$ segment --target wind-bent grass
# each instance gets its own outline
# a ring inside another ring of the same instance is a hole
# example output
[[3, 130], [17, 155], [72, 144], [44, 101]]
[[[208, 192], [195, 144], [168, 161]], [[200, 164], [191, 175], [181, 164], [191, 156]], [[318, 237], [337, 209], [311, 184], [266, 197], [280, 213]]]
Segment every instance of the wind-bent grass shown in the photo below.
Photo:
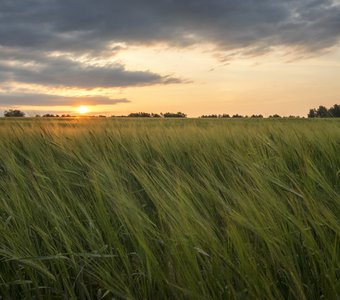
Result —
[[0, 120], [0, 294], [5, 299], [151, 299], [340, 299], [340, 122], [336, 120], [101, 120], [38, 120]]

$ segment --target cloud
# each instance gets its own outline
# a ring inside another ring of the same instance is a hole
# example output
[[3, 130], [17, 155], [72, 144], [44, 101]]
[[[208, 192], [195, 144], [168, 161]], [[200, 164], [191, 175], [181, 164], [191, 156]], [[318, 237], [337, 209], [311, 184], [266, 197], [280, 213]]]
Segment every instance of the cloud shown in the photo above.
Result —
[[160, 42], [182, 46], [203, 42], [213, 43], [222, 50], [238, 49], [240, 51], [246, 49], [260, 50], [280, 46], [291, 47], [300, 51], [315, 52], [327, 49], [339, 43], [340, 6], [331, 0], [289, 0], [285, 1], [275, 0], [172, 0], [99, 0], [18, 0], [16, 1], [0, 1], [0, 43], [4, 46], [40, 49], [46, 51], [91, 51], [107, 48], [112, 41], [132, 43], [149, 43]]
[[[162, 43], [169, 46], [184, 47], [206, 43], [213, 44], [218, 51], [216, 57], [227, 60], [237, 55], [252, 56], [261, 55], [272, 51], [278, 47], [286, 48], [288, 53], [295, 53], [297, 57], [306, 57], [319, 54], [338, 45], [340, 37], [340, 3], [330, 0], [187, 0], [41, 0], [1, 0], [0, 5], [0, 81], [4, 89], [9, 82], [41, 85], [55, 87], [91, 89], [99, 87], [106, 88], [141, 86], [187, 82], [175, 76], [157, 74], [149, 70], [133, 71], [125, 69], [124, 65], [118, 63], [94, 64], [96, 58], [104, 59], [112, 56], [122, 49], [112, 44], [134, 44], [149, 45], [155, 43]], [[58, 103], [71, 100], [64, 97], [57, 98], [45, 95], [34, 97], [25, 94], [8, 97], [0, 94], [0, 101], [47, 103]], [[74, 58], [88, 57], [90, 61], [82, 62]]]
[[108, 97], [100, 96], [69, 97], [63, 96], [43, 94], [0, 94], [0, 106], [64, 106], [95, 105], [112, 105], [120, 103], [127, 103], [131, 101], [124, 99], [112, 99]]
[[[308, 56], [330, 49], [340, 41], [340, 5], [330, 0], [289, 0], [285, 1], [273, 0], [143, 0], [100, 0], [19, 0], [13, 1], [5, 0], [0, 2], [0, 78], [2, 82], [10, 81], [45, 85], [83, 88], [140, 86], [157, 84], [180, 83], [184, 81], [167, 75], [163, 76], [149, 71], [127, 71], [122, 64], [88, 65], [67, 58], [66, 53], [76, 56], [88, 55], [94, 58], [116, 53], [121, 48], [112, 46], [112, 43], [148, 44], [160, 42], [173, 46], [183, 47], [201, 43], [211, 43], [222, 52], [221, 59], [229, 59], [236, 55], [255, 56], [270, 52], [277, 46], [287, 47], [289, 52], [296, 52], [298, 57]], [[60, 52], [62, 57], [51, 57], [51, 53]]]
[[0, 77], [5, 78], [9, 81], [25, 83], [29, 83], [42, 85], [84, 88], [88, 89], [100, 87], [109, 88], [118, 87], [139, 86], [159, 84], [180, 83], [182, 80], [169, 76], [164, 76], [148, 71], [127, 71], [122, 64], [110, 64], [102, 66], [89, 65], [63, 58], [49, 58], [42, 56], [40, 60], [27, 65], [21, 64], [10, 64], [0, 61]]

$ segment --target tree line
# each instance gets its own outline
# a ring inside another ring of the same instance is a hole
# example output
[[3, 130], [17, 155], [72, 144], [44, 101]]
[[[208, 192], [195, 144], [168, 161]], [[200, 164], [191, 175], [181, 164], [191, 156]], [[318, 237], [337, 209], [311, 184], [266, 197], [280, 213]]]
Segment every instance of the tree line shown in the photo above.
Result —
[[[150, 118], [186, 118], [187, 116], [186, 114], [181, 112], [173, 113], [170, 112], [157, 114], [158, 113], [151, 113], [140, 112], [136, 113], [131, 113], [124, 117], [129, 117], [136, 118], [140, 117], [145, 118], [143, 117]], [[111, 116], [114, 117], [116, 116]]]
[[[257, 114], [259, 115], [254, 114], [250, 116], [246, 115], [245, 116], [238, 114], [231, 115], [227, 114], [218, 115], [214, 114], [210, 115], [203, 115], [199, 117], [202, 118], [263, 118], [265, 117], [261, 114]], [[271, 115], [267, 118], [281, 118], [281, 116], [277, 114], [273, 115]], [[297, 116], [289, 116], [289, 118], [300, 118]]]
[[[117, 118], [121, 117], [128, 118], [186, 118], [187, 116], [186, 114], [181, 112], [173, 113], [170, 112], [157, 114], [157, 113], [136, 112], [138, 113], [131, 113], [128, 115], [121, 115], [119, 116], [113, 115], [110, 117], [117, 117]], [[10, 109], [4, 112], [4, 117], [25, 117], [25, 113], [19, 110], [15, 109]], [[34, 117], [38, 118], [42, 117], [49, 118], [59, 118], [57, 117], [65, 118], [69, 118], [67, 117], [74, 118], [78, 116], [67, 114], [58, 115], [60, 114], [54, 114], [46, 113], [48, 114], [41, 115], [37, 115]], [[107, 117], [104, 115], [86, 115], [86, 117]]]
[[328, 109], [324, 106], [320, 106], [316, 109], [310, 109], [309, 113], [308, 114], [308, 118], [327, 118], [340, 117], [340, 105], [336, 104], [334, 105]]
[[[181, 112], [173, 113], [169, 112], [157, 114], [158, 113], [137, 112], [135, 113], [131, 113], [127, 115], [123, 115], [119, 116], [112, 115], [111, 117], [116, 118], [186, 118], [187, 114]], [[308, 114], [308, 118], [336, 118], [340, 117], [340, 105], [336, 104], [328, 109], [324, 106], [319, 106], [318, 108], [310, 109]], [[202, 115], [198, 118], [264, 118], [263, 114], [254, 114], [250, 116], [245, 116], [238, 114], [231, 115], [227, 114], [211, 114], [209, 115]], [[25, 113], [19, 110], [15, 109], [10, 109], [4, 112], [4, 117], [24, 117]], [[49, 117], [47, 118], [58, 117], [64, 118], [71, 117], [73, 118], [77, 116], [66, 114], [59, 115], [49, 114], [45, 114], [43, 115], [36, 115], [36, 117]], [[283, 118], [279, 115], [275, 114], [268, 117], [269, 118]], [[92, 116], [86, 115], [86, 117], [107, 117], [103, 115], [96, 116]], [[292, 115], [287, 118], [301, 118], [298, 116], [294, 116]]]

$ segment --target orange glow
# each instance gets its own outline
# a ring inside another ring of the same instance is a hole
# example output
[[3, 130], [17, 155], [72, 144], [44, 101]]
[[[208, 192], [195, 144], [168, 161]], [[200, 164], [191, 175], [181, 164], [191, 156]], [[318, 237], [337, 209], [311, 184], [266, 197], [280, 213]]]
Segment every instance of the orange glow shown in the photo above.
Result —
[[80, 106], [75, 110], [80, 114], [85, 114], [89, 112], [90, 111], [88, 107], [86, 106]]

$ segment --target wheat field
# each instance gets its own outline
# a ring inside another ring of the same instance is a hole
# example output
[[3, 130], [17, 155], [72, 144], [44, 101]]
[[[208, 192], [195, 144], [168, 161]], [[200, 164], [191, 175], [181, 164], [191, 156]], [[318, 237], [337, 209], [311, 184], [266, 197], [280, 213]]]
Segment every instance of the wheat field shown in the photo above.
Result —
[[147, 119], [27, 119], [0, 119], [0, 299], [340, 299], [340, 120], [281, 119], [277, 120], [205, 120], [201, 119], [169, 120]]

